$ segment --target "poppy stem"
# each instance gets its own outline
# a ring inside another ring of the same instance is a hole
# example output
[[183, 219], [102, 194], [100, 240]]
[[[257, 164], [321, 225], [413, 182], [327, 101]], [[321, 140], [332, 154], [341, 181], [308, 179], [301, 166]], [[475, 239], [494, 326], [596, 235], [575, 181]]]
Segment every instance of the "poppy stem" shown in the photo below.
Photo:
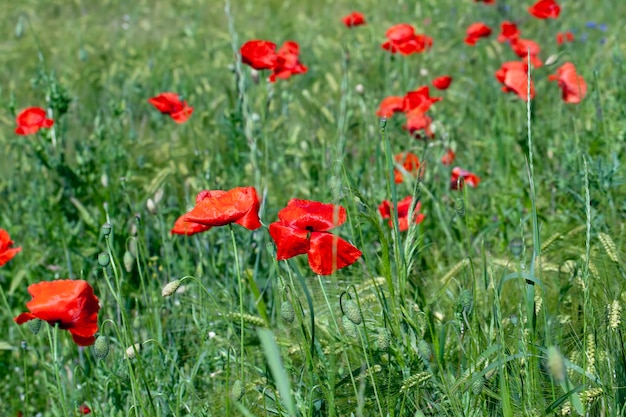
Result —
[[241, 369], [240, 374], [240, 380], [244, 383], [244, 323], [243, 288], [243, 284], [241, 276], [239, 261], [238, 252], [234, 231], [232, 224], [229, 224], [231, 239], [233, 246], [235, 260], [235, 264], [237, 280], [239, 289], [239, 298], [240, 320], [240, 365]]
[[62, 386], [60, 376], [60, 371], [58, 353], [58, 323], [53, 326], [52, 332], [48, 331], [48, 336], [51, 349], [56, 383], [57, 385], [57, 389], [62, 411], [64, 416], [68, 416], [68, 413], [66, 407], [65, 393]]

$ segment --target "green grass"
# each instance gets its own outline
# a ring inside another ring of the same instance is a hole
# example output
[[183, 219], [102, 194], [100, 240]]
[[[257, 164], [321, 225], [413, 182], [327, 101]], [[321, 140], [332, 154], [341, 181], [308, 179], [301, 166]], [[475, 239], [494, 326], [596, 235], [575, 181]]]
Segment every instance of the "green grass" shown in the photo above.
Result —
[[[184, 1], [30, 2], [4, 4], [0, 20], [0, 228], [6, 229], [22, 252], [0, 270], [0, 416], [74, 416], [82, 403], [101, 416], [348, 416], [502, 416], [572, 414], [620, 416], [626, 402], [626, 355], [621, 314], [626, 298], [624, 255], [626, 192], [622, 162], [626, 132], [623, 4], [564, 1], [558, 21], [533, 21], [524, 9], [533, 2], [499, 1], [499, 7], [454, 0], [376, 2], [238, 1], [231, 4]], [[278, 263], [267, 228], [290, 197], [342, 204], [348, 212], [348, 222], [333, 231], [364, 251], [360, 261], [326, 278], [313, 275], [304, 256]], [[11, 319], [25, 310], [30, 283], [68, 277], [88, 280], [100, 300], [99, 331], [111, 344], [107, 357], [98, 360], [92, 347], [79, 349], [67, 334], [45, 324], [37, 335]], [[533, 71], [537, 95], [529, 111], [518, 97], [502, 93], [493, 72], [516, 56], [492, 37], [471, 48], [463, 43], [465, 26], [480, 20], [496, 29], [505, 20], [519, 20], [523, 35], [540, 43], [542, 60], [558, 53], [557, 63]], [[252, 232], [237, 226], [218, 228], [187, 238], [168, 234], [176, 218], [193, 205], [196, 193], [204, 189], [228, 189], [253, 185], [263, 199], [260, 214], [264, 227]], [[374, 112], [382, 98], [412, 90], [445, 73], [455, 80], [431, 111], [438, 139], [427, 143], [413, 139], [401, 129], [402, 115], [389, 119], [383, 129]], [[248, 66], [235, 66], [235, 50], [248, 39], [296, 40], [309, 72], [273, 84], [253, 82]], [[435, 39], [430, 53], [394, 57], [380, 48], [387, 27], [405, 21]], [[381, 200], [417, 195], [427, 219], [407, 233], [391, 230], [376, 211]], [[24, 107], [49, 105], [55, 110], [55, 147], [49, 130], [27, 138], [13, 134], [15, 113]], [[578, 106], [562, 103], [558, 86], [546, 80], [565, 61], [573, 62], [590, 87], [586, 98]], [[163, 91], [180, 92], [196, 110], [187, 123], [179, 126], [153, 109], [146, 100]], [[390, 157], [405, 150], [418, 154], [426, 166], [424, 179], [388, 185]], [[449, 145], [457, 152], [456, 164], [481, 176], [481, 185], [458, 192], [449, 190], [450, 169], [438, 161]], [[338, 20], [354, 8], [365, 13], [369, 25], [348, 30]], [[357, 326], [343, 318], [339, 299], [356, 301], [363, 322]], [[178, 292], [165, 299], [160, 294], [166, 283], [185, 277]], [[557, 47], [555, 33], [575, 30], [576, 42]], [[280, 317], [282, 305], [292, 306], [296, 318], [291, 323]], [[607, 32], [584, 27], [589, 20], [608, 24]], [[103, 251], [113, 262], [103, 268], [97, 260]], [[101, 225], [110, 222], [113, 234], [104, 236]], [[147, 199], [157, 201], [154, 213], [147, 209]]]

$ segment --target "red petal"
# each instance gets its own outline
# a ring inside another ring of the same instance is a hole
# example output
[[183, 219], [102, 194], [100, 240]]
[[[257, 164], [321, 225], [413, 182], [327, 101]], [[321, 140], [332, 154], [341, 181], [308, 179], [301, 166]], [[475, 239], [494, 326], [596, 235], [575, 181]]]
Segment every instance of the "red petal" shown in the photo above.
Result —
[[179, 97], [178, 94], [170, 92], [166, 92], [158, 95], [158, 96], [150, 98], [148, 101], [158, 110], [162, 113], [167, 114], [171, 114], [182, 110], [184, 106]]
[[186, 221], [185, 219], [186, 213], [177, 219], [173, 227], [170, 232], [172, 234], [184, 235], [189, 236], [210, 230], [212, 226], [207, 226], [202, 224]]
[[299, 229], [311, 231], [327, 231], [344, 223], [347, 217], [346, 211], [342, 206], [313, 201], [296, 199], [291, 199], [286, 207], [279, 211], [278, 216], [281, 222], [286, 225]]
[[220, 195], [211, 195], [196, 204], [196, 205], [190, 212], [185, 215], [184, 221], [198, 223], [208, 226], [222, 226], [233, 223], [237, 223], [251, 230], [255, 230], [261, 226], [260, 220], [258, 216], [259, 203], [256, 191], [253, 187], [237, 187], [226, 192]]
[[278, 222], [275, 222], [269, 225], [269, 232], [276, 245], [277, 251], [277, 260], [284, 260], [299, 255], [307, 253], [309, 249], [308, 231], [294, 228], [284, 225]]
[[337, 270], [353, 264], [363, 254], [360, 250], [341, 238], [330, 233], [322, 232], [323, 233], [315, 232], [311, 234], [308, 255], [309, 264], [314, 273], [321, 275], [329, 275]]
[[170, 114], [171, 117], [176, 123], [181, 124], [187, 121], [190, 116], [192, 115], [193, 111], [193, 107], [189, 107], [186, 102], [183, 102], [183, 107], [181, 110], [174, 112]]

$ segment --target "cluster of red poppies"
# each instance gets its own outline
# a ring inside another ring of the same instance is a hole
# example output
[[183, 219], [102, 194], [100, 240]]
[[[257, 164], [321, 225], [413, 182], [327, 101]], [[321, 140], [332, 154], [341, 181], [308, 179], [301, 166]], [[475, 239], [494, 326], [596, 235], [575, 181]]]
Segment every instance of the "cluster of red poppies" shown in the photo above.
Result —
[[[522, 60], [505, 62], [495, 73], [495, 77], [502, 85], [502, 92], [512, 92], [518, 95], [522, 100], [534, 99], [535, 91], [534, 80], [529, 80], [528, 71], [528, 58], [533, 67], [537, 68], [542, 67], [544, 63], [539, 56], [541, 49], [538, 43], [532, 40], [522, 38], [520, 30], [515, 22], [505, 21], [500, 24], [500, 33], [497, 38], [498, 42], [507, 43], [516, 56]], [[587, 86], [583, 77], [577, 74], [575, 67], [572, 63], [567, 62], [559, 68], [555, 74], [548, 77], [548, 81], [557, 81], [562, 91], [562, 99], [567, 103], [579, 103], [586, 94]], [[530, 15], [538, 19], [558, 19], [561, 9], [556, 0], [540, 0], [527, 9]], [[465, 41], [468, 45], [475, 45], [479, 39], [489, 37], [492, 33], [492, 29], [482, 22], [472, 23], [467, 29]], [[572, 32], [557, 32], [555, 36], [558, 45], [575, 40]], [[494, 0], [482, 3], [495, 4]]]
[[[278, 220], [269, 225], [269, 233], [275, 244], [277, 260], [281, 261], [300, 255], [306, 255], [312, 271], [320, 275], [327, 275], [356, 262], [363, 254], [355, 246], [329, 231], [347, 221], [347, 212], [342, 206], [293, 198], [278, 214]], [[33, 299], [26, 304], [30, 312], [20, 314], [14, 320], [19, 324], [35, 319], [40, 319], [69, 331], [78, 346], [93, 345], [98, 327], [97, 318], [100, 306], [91, 286], [84, 280], [58, 280], [34, 284], [27, 288]], [[254, 187], [239, 187], [227, 191], [219, 190], [202, 191], [198, 194], [194, 208], [176, 220], [170, 233], [189, 236], [220, 226], [236, 224], [252, 231], [261, 227], [258, 196]], [[522, 38], [517, 23], [502, 21], [497, 41], [508, 44], [519, 60], [506, 62], [494, 73], [504, 92], [514, 92], [524, 100], [534, 97], [534, 84], [529, 78], [528, 57], [532, 66], [539, 67], [544, 63], [539, 57], [541, 50], [537, 42]], [[268, 80], [272, 82], [307, 72], [307, 67], [299, 61], [300, 47], [295, 41], [287, 41], [278, 49], [275, 43], [265, 40], [251, 40], [242, 45], [239, 52], [242, 62], [258, 71], [271, 70]], [[401, 96], [389, 96], [382, 100], [376, 113], [380, 118], [390, 118], [396, 113], [403, 113], [407, 119], [403, 128], [416, 138], [432, 139], [434, 135], [428, 110], [442, 97], [431, 97], [429, 86], [424, 85]], [[433, 45], [433, 38], [416, 32], [413, 26], [403, 23], [390, 27], [386, 32], [381, 48], [393, 54], [408, 55], [428, 51]], [[425, 215], [420, 213], [421, 203], [409, 195], [394, 204], [386, 199], [379, 206], [380, 215], [393, 227], [393, 219], [396, 215], [401, 232], [424, 220]], [[558, 82], [565, 103], [579, 103], [587, 93], [587, 85], [572, 63], [566, 62], [548, 80]], [[147, 100], [160, 112], [171, 117], [175, 123], [185, 123], [194, 111], [177, 93], [165, 92]], [[30, 106], [17, 115], [15, 133], [19, 135], [35, 134], [42, 128], [50, 128], [55, 124], [45, 109]], [[416, 154], [406, 152], [395, 155], [394, 181], [400, 184], [407, 176], [422, 177], [424, 168]], [[540, 0], [527, 10], [537, 19], [557, 19], [561, 10], [556, 0]], [[478, 175], [455, 166], [451, 171], [450, 188], [455, 190], [467, 185], [475, 188], [480, 182]], [[472, 46], [492, 35], [492, 29], [480, 21], [467, 27], [465, 43]], [[11, 260], [22, 248], [14, 246], [6, 230], [0, 229], [0, 267]], [[366, 24], [364, 14], [353, 12], [342, 19], [344, 26], [352, 28]], [[453, 78], [445, 75], [431, 80], [432, 86], [440, 90], [449, 89]], [[575, 41], [571, 32], [557, 32], [556, 39], [558, 44]], [[448, 148], [440, 161], [447, 166], [455, 161], [455, 152]], [[495, 4], [495, 0], [474, 0], [487, 4]]]

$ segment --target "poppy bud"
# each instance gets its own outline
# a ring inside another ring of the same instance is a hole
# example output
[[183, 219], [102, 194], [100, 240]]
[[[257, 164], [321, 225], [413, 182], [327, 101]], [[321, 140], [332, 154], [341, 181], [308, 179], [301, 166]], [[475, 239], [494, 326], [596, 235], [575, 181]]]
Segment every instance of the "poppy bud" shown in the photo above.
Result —
[[39, 319], [35, 319], [27, 322], [28, 327], [34, 335], [37, 335], [41, 328], [42, 324], [43, 321]]
[[391, 339], [391, 335], [388, 329], [384, 328], [383, 328], [379, 330], [377, 337], [377, 341], [378, 349], [382, 351], [387, 351], [390, 345]]
[[105, 173], [103, 173], [100, 178], [101, 185], [106, 188], [109, 184], [109, 180], [107, 174]]
[[351, 321], [355, 324], [358, 325], [362, 323], [362, 317], [359, 310], [357, 303], [350, 299], [348, 299], [343, 303], [342, 308], [345, 315]]
[[179, 288], [181, 284], [181, 280], [176, 280], [169, 282], [162, 290], [162, 297], [168, 297], [172, 295]]
[[295, 311], [292, 305], [289, 301], [284, 301], [281, 305], [281, 316], [283, 320], [289, 323], [293, 322], [295, 318]]
[[550, 66], [557, 63], [559, 59], [559, 55], [557, 54], [553, 54], [548, 57], [545, 62], [545, 66]]
[[161, 201], [164, 195], [164, 191], [163, 188], [159, 188], [155, 193], [153, 198], [155, 204], [159, 204]]
[[127, 250], [124, 254], [123, 258], [123, 262], [126, 272], [130, 273], [132, 270], [135, 260], [135, 259], [132, 254], [128, 251]]
[[157, 213], [157, 209], [156, 204], [152, 198], [149, 198], [146, 203], [147, 209], [150, 214], [154, 215]]
[[112, 229], [112, 225], [109, 223], [105, 223], [102, 227], [101, 229], [104, 236], [109, 236], [111, 233]]
[[426, 341], [422, 339], [418, 341], [417, 348], [418, 355], [422, 360], [423, 362], [428, 363], [430, 359], [431, 355], [431, 351], [430, 347]]
[[342, 318], [342, 324], [345, 334], [351, 338], [357, 338], [358, 336], [358, 332], [357, 325], [353, 322], [345, 315], [343, 315]]
[[240, 380], [236, 380], [233, 384], [231, 390], [231, 394], [232, 398], [236, 401], [240, 401], [243, 396], [245, 392], [243, 384]]
[[134, 258], [137, 258], [138, 252], [137, 244], [137, 240], [133, 238], [128, 241], [128, 250]]
[[362, 95], [364, 94], [364, 86], [362, 84], [358, 84], [355, 86], [355, 90], [357, 94]]
[[101, 252], [98, 256], [98, 263], [101, 267], [105, 268], [106, 267], [110, 264], [110, 257], [108, 253], [106, 252]]
[[101, 335], [96, 338], [94, 345], [94, 355], [99, 359], [105, 359], [109, 352], [109, 342], [107, 336]]
[[136, 353], [138, 353], [142, 350], [142, 346], [141, 343], [136, 343], [133, 345], [128, 347], [125, 352], [126, 357], [130, 360], [131, 360], [135, 359], [136, 355]]

